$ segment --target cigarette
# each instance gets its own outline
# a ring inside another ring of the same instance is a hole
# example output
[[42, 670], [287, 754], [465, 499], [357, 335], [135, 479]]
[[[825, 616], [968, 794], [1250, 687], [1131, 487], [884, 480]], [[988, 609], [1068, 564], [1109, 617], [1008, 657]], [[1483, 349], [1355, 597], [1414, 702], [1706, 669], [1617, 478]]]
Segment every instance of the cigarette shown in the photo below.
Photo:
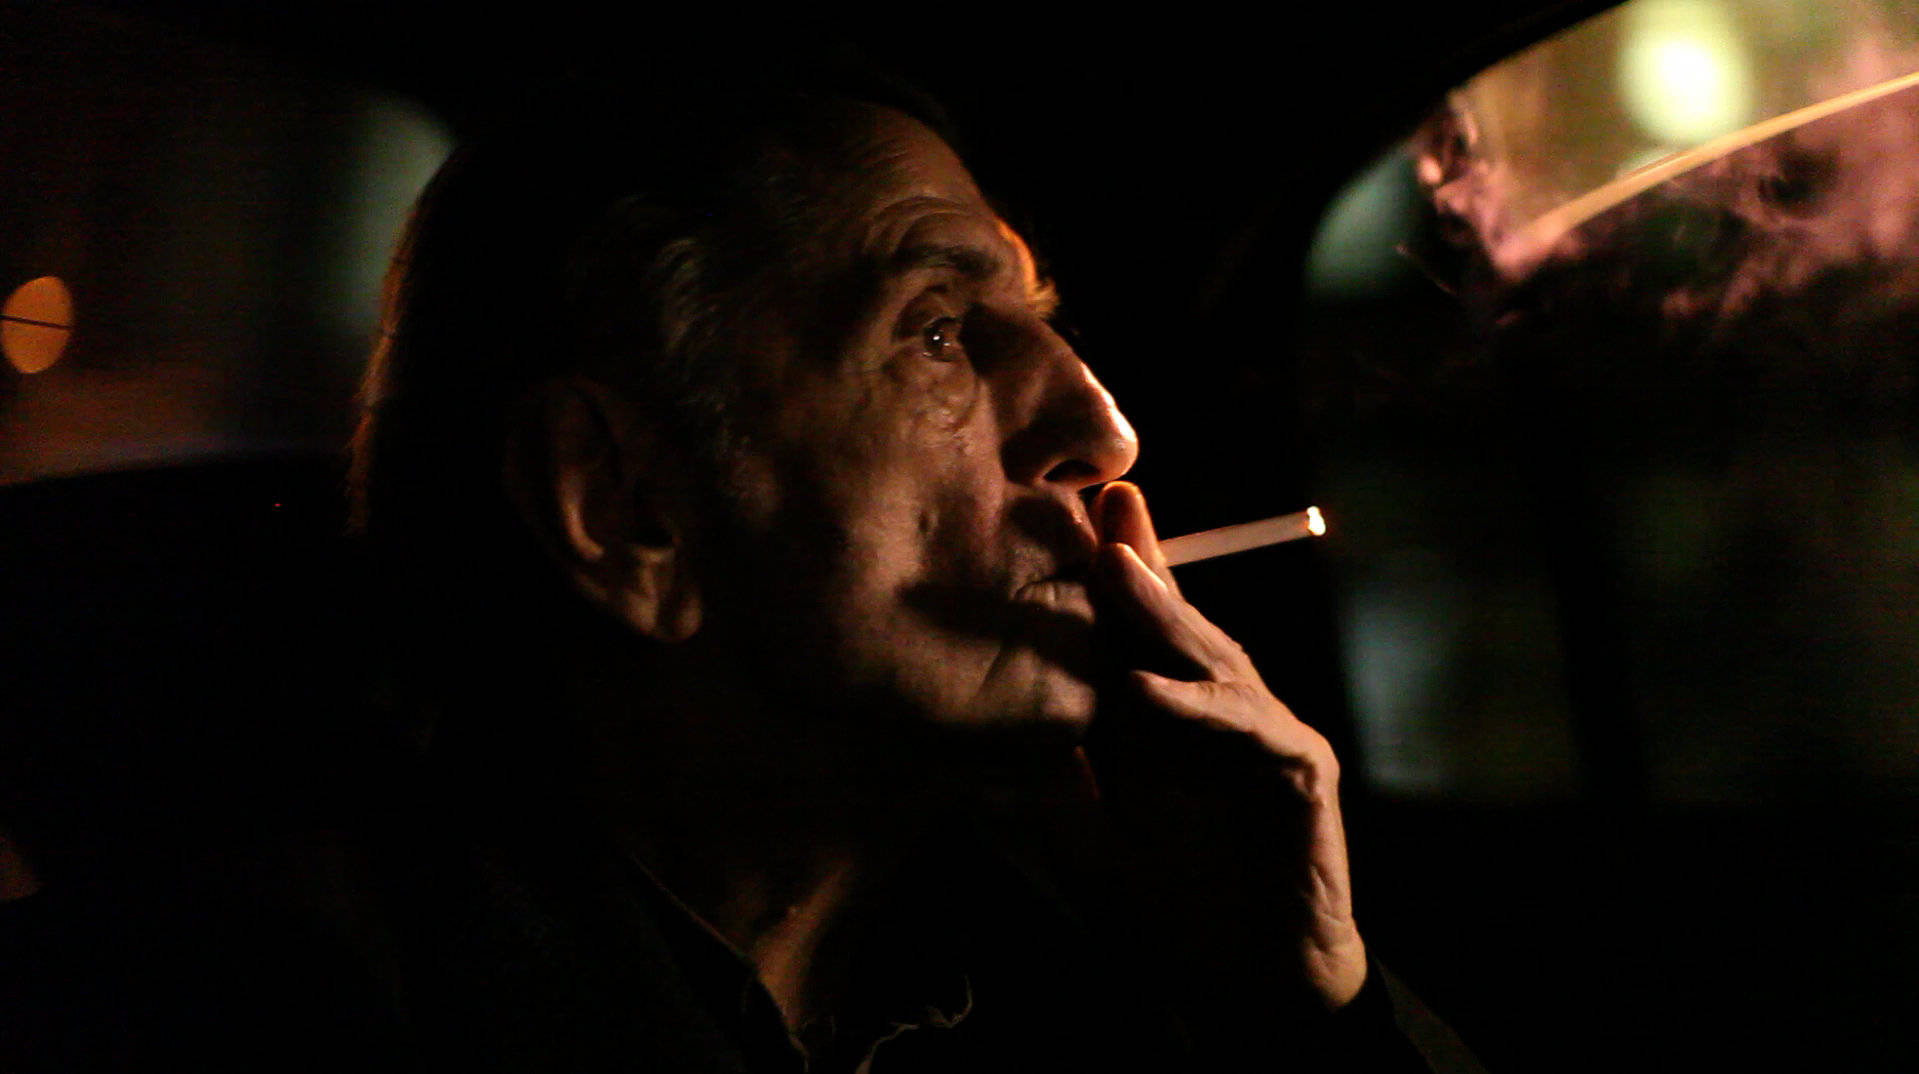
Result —
[[1160, 549], [1170, 567], [1271, 545], [1324, 535], [1327, 526], [1319, 507], [1313, 506], [1296, 513], [1184, 535], [1162, 542]]

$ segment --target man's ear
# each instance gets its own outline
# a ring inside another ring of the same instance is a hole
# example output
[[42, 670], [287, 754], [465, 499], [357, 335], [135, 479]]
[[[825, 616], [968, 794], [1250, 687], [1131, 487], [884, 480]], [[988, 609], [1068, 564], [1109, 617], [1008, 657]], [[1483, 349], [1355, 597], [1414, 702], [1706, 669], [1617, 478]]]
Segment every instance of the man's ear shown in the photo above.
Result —
[[504, 479], [512, 501], [574, 589], [645, 636], [665, 643], [685, 640], [700, 628], [703, 608], [687, 545], [691, 531], [683, 465], [666, 447], [654, 425], [623, 395], [589, 378], [572, 376], [540, 383], [530, 390], [509, 424]]

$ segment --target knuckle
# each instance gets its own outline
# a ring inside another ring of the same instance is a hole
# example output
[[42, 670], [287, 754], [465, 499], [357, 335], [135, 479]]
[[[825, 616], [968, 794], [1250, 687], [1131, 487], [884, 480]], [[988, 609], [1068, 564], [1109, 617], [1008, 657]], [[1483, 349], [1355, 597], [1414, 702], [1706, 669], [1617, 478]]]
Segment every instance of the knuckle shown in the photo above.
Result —
[[1262, 709], [1263, 691], [1251, 684], [1238, 680], [1229, 680], [1220, 684], [1222, 694], [1238, 707], [1249, 713], [1258, 713]]
[[1311, 732], [1307, 755], [1307, 767], [1312, 773], [1313, 780], [1319, 790], [1325, 793], [1332, 793], [1336, 791], [1341, 776], [1341, 765], [1330, 743], [1316, 732]]

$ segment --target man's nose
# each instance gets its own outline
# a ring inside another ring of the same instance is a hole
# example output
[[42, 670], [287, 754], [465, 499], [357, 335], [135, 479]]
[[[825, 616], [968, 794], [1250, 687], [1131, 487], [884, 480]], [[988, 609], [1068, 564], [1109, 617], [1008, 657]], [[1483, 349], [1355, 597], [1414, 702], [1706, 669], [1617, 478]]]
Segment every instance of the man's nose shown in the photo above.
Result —
[[1118, 478], [1133, 466], [1138, 454], [1137, 436], [1113, 399], [1069, 345], [1049, 327], [1041, 326], [1022, 371], [1026, 374], [1013, 387], [1008, 437], [1002, 451], [1009, 477], [1022, 484], [1057, 484], [1074, 492]]

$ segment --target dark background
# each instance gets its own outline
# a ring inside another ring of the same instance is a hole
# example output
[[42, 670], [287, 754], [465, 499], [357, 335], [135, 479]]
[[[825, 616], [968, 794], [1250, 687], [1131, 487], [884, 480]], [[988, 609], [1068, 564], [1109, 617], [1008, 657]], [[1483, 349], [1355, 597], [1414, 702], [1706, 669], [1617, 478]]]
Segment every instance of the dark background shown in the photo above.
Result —
[[[1059, 282], [1081, 350], [1142, 431], [1139, 479], [1169, 533], [1326, 504], [1334, 538], [1189, 568], [1187, 594], [1253, 651], [1277, 691], [1344, 748], [1362, 922], [1378, 953], [1460, 1031], [1491, 1069], [1910, 1069], [1914, 1059], [1912, 745], [1884, 730], [1912, 724], [1910, 670], [1859, 659], [1854, 634], [1787, 627], [1847, 619], [1856, 589], [1798, 593], [1791, 607], [1733, 596], [1804, 572], [1780, 564], [1728, 565], [1690, 599], [1694, 617], [1664, 634], [1634, 624], [1672, 616], [1591, 502], [1666, 441], [1618, 448], [1608, 431], [1727, 392], [1725, 382], [1641, 374], [1607, 383], [1458, 378], [1433, 395], [1407, 389], [1425, 354], [1477, 338], [1458, 304], [1433, 288], [1401, 287], [1381, 306], [1309, 303], [1301, 274], [1316, 221], [1344, 182], [1409, 133], [1452, 83], [1600, 3], [1352, 4], [1265, 19], [1166, 8], [1151, 17], [1002, 15], [978, 10], [840, 23], [613, 15], [551, 2], [477, 20], [409, 4], [0, 5], [0, 143], [7, 150], [1, 284], [59, 272], [79, 294], [81, 329], [58, 373], [119, 389], [113, 410], [64, 425], [47, 386], [0, 366], [0, 423], [12, 425], [0, 535], [12, 668], [30, 672], [10, 703], [14, 785], [0, 801], [24, 840], [114, 816], [115, 838], [137, 841], [148, 802], [216, 800], [209, 787], [271, 785], [273, 768], [232, 759], [280, 749], [261, 728], [178, 714], [324, 710], [329, 689], [310, 669], [355, 659], [323, 609], [351, 590], [338, 552], [337, 453], [372, 319], [343, 324], [314, 302], [341, 247], [329, 230], [363, 116], [387, 99], [410, 100], [454, 134], [554, 73], [595, 66], [766, 63], [785, 50], [853, 48], [911, 77], [948, 104], [981, 180], [1027, 231]], [[1432, 606], [1469, 656], [1446, 665], [1426, 734], [1439, 776], [1409, 780], [1389, 773], [1367, 735], [1353, 608], [1409, 562], [1418, 584], [1508, 595]], [[1719, 423], [1715, 444], [1772, 458], [1778, 428]], [[136, 414], [161, 369], [182, 435]], [[148, 447], [52, 450], [50, 437], [98, 443], [131, 428]], [[1777, 411], [1821, 389], [1742, 384]], [[1899, 607], [1874, 629], [1912, 635]], [[1792, 699], [1748, 721], [1756, 697]]]

